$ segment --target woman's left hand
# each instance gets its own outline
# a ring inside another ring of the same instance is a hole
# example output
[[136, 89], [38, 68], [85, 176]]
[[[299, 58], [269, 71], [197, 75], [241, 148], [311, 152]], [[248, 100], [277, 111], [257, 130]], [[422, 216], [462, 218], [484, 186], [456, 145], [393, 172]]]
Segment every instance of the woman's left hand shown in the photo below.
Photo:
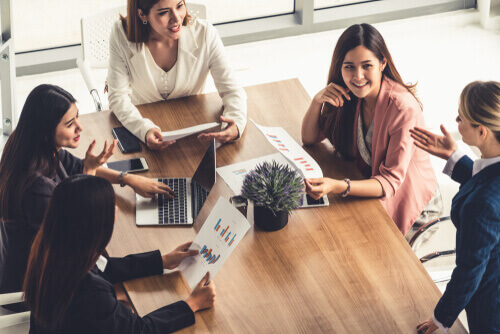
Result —
[[118, 140], [114, 140], [108, 150], [108, 144], [106, 139], [102, 152], [96, 156], [93, 155], [93, 150], [96, 144], [96, 140], [94, 139], [91, 144], [90, 144], [85, 156], [84, 161], [83, 173], [90, 175], [95, 175], [97, 170], [101, 165], [105, 164], [112, 155], [117, 144]]
[[198, 139], [202, 140], [207, 141], [214, 139], [218, 142], [223, 143], [236, 139], [239, 135], [239, 131], [237, 126], [234, 120], [223, 116], [220, 117], [222, 122], [228, 123], [228, 126], [223, 130], [219, 132], [203, 133], [198, 136]]
[[192, 241], [183, 244], [179, 246], [170, 252], [162, 256], [163, 268], [172, 270], [178, 267], [178, 266], [184, 258], [194, 256], [198, 254], [200, 250], [188, 250], [192, 243]]
[[124, 183], [128, 185], [138, 194], [143, 197], [150, 198], [157, 194], [162, 194], [169, 198], [174, 198], [175, 192], [165, 184], [161, 182], [156, 181], [152, 179], [137, 175], [127, 174], [123, 179]]
[[308, 195], [315, 199], [318, 199], [329, 193], [342, 193], [347, 186], [343, 187], [342, 182], [345, 186], [345, 182], [329, 178], [315, 178], [311, 179], [305, 179], [306, 191]]
[[434, 332], [434, 331], [438, 329], [438, 327], [434, 322], [432, 318], [430, 318], [426, 321], [421, 323], [417, 326], [417, 333], [420, 334], [430, 334]]

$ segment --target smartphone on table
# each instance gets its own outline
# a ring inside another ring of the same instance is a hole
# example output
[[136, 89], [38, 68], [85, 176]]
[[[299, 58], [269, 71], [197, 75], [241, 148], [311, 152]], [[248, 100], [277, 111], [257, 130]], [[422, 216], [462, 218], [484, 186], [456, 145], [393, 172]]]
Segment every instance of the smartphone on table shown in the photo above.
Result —
[[139, 139], [136, 137], [129, 131], [124, 127], [117, 127], [112, 129], [112, 134], [115, 139], [118, 139], [118, 146], [123, 153], [130, 153], [139, 152], [142, 150]]
[[105, 167], [118, 171], [125, 171], [129, 173], [134, 173], [147, 171], [149, 169], [146, 161], [145, 158], [141, 157], [142, 158], [137, 158], [133, 159], [117, 161], [113, 162], [108, 162], [105, 166]]

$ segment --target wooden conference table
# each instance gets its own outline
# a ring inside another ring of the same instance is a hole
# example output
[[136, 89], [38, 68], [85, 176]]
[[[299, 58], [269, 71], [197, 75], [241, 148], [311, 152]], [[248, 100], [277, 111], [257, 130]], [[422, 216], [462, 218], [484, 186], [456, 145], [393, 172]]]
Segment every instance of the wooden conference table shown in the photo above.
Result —
[[[403, 237], [377, 199], [343, 198], [337, 195], [329, 195], [330, 207], [296, 210], [283, 230], [269, 233], [251, 228], [215, 278], [217, 296], [215, 308], [196, 313], [196, 323], [184, 332], [254, 333], [416, 333], [416, 324], [430, 317], [441, 294]], [[297, 79], [247, 87], [249, 123], [240, 141], [224, 145], [217, 150], [217, 167], [224, 166], [276, 152], [249, 119], [265, 126], [281, 126], [300, 144], [300, 124], [311, 100]], [[136, 227], [135, 222], [135, 194], [130, 188], [115, 186], [119, 211], [112, 239], [107, 249], [110, 256], [118, 256], [158, 249], [165, 253], [182, 243], [194, 238], [219, 196], [229, 199], [234, 194], [218, 175], [216, 184], [193, 227]], [[140, 112], [166, 131], [218, 120], [223, 104], [217, 93], [213, 93], [138, 106]], [[191, 177], [208, 145], [192, 137], [180, 141], [162, 152], [152, 152], [143, 146], [143, 152], [124, 155], [117, 149], [112, 161], [144, 156], [151, 170], [143, 175], [150, 177]], [[189, 296], [189, 291], [179, 272], [126, 282], [124, 286], [137, 313], [142, 316], [158, 308]], [[92, 139], [97, 138], [99, 148], [105, 139], [112, 140], [111, 128], [120, 124], [111, 112], [100, 112], [81, 116], [84, 132], [76, 154], [82, 158]], [[322, 168], [325, 176], [340, 178], [361, 178], [353, 163], [343, 161], [335, 156], [331, 145], [326, 142], [306, 149]], [[458, 321], [449, 333], [466, 333]], [[248, 218], [253, 226], [253, 212], [249, 209]]]

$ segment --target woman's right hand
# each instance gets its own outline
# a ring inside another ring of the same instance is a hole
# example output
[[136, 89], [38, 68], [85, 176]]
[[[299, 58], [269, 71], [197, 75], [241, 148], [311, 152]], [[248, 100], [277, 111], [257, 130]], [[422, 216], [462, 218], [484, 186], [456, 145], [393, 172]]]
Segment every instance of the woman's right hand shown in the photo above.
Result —
[[92, 154], [94, 148], [96, 144], [96, 140], [94, 139], [91, 144], [90, 144], [85, 156], [84, 161], [83, 173], [90, 175], [95, 175], [98, 168], [108, 161], [108, 160], [113, 154], [118, 141], [115, 139], [112, 143], [108, 150], [108, 144], [106, 139], [102, 152], [99, 155], [95, 156]]
[[440, 136], [422, 128], [416, 127], [414, 129], [410, 129], [411, 136], [415, 141], [415, 145], [421, 149], [435, 156], [439, 157], [443, 159], [448, 160], [453, 153], [457, 150], [457, 145], [455, 141], [451, 135], [442, 124], [440, 128], [444, 136]]
[[210, 308], [214, 306], [216, 293], [215, 290], [215, 284], [212, 280], [207, 284], [209, 277], [208, 271], [202, 279], [196, 286], [191, 293], [190, 297], [186, 301], [186, 302], [192, 310], [194, 312], [204, 309]]
[[158, 128], [152, 128], [147, 132], [146, 137], [146, 143], [149, 149], [154, 150], [162, 150], [174, 143], [175, 143], [175, 140], [171, 141], [163, 141], [163, 137], [160, 129]]
[[331, 83], [328, 85], [314, 96], [313, 101], [319, 104], [328, 103], [336, 107], [341, 107], [344, 103], [344, 99], [351, 100], [349, 93], [349, 89], [338, 85], [334, 83]]

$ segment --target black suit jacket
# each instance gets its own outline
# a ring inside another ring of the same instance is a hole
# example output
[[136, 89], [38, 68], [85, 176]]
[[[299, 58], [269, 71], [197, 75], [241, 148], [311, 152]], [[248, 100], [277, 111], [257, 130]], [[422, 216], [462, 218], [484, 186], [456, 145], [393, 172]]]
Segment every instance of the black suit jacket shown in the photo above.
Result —
[[122, 258], [110, 258], [104, 272], [99, 271], [96, 266], [86, 275], [78, 287], [68, 310], [67, 321], [64, 327], [56, 331], [43, 330], [32, 314], [30, 328], [30, 333], [42, 334], [71, 333], [77, 334], [90, 333], [122, 334], [143, 333], [170, 333], [181, 329], [195, 323], [194, 313], [183, 300], [163, 307], [143, 317], [138, 316], [116, 299], [116, 295], [112, 283], [148, 276], [162, 274], [163, 272], [161, 256], [159, 251], [133, 255]]
[[451, 177], [461, 184], [460, 190], [453, 199], [451, 214], [452, 220], [457, 229], [456, 242], [456, 267], [442, 297], [438, 303], [434, 311], [435, 318], [445, 326], [450, 327], [456, 319], [459, 313], [465, 308], [471, 334], [480, 333], [500, 333], [500, 162], [489, 166], [472, 176], [473, 161], [465, 155], [455, 166]]
[[[59, 167], [54, 177], [49, 177], [38, 174], [35, 175], [32, 183], [26, 190], [22, 196], [22, 207], [23, 215], [7, 223], [0, 221], [0, 293], [21, 292], [28, 259], [33, 240], [41, 225], [53, 191], [56, 185], [69, 176], [82, 173], [83, 171], [83, 160], [77, 158], [63, 149], [59, 149], [58, 153], [60, 161]], [[8, 308], [17, 311], [24, 310], [22, 304], [11, 304]]]

